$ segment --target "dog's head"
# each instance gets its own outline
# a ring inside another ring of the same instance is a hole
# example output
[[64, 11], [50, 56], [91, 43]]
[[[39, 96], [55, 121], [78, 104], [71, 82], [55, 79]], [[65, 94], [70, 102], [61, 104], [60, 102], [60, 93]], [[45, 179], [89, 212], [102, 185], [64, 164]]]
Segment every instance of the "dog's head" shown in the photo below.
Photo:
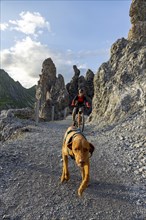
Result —
[[93, 155], [92, 154], [94, 150], [95, 149], [93, 145], [87, 141], [84, 137], [80, 136], [77, 135], [75, 138], [73, 138], [72, 142], [67, 145], [68, 148], [72, 150], [76, 162], [79, 167], [83, 167], [89, 160], [89, 157]]

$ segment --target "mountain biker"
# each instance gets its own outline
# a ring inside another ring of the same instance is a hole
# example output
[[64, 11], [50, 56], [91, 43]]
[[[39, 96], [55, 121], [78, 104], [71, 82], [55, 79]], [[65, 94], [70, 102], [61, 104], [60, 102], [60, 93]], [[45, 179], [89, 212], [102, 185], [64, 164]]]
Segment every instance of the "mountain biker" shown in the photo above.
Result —
[[71, 106], [75, 107], [73, 109], [72, 115], [73, 125], [75, 125], [75, 119], [76, 115], [78, 112], [79, 110], [79, 114], [80, 113], [84, 111], [84, 106], [87, 106], [85, 107], [90, 108], [90, 104], [89, 104], [85, 95], [84, 96], [84, 91], [83, 89], [79, 89], [78, 91], [78, 95], [74, 97], [74, 99], [72, 101]]

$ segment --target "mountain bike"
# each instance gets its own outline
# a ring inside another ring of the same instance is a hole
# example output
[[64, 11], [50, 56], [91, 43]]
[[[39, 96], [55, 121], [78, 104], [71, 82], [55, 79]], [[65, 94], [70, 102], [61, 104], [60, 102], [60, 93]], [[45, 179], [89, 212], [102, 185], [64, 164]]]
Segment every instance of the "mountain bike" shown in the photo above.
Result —
[[84, 108], [83, 107], [78, 109], [78, 113], [76, 114], [75, 121], [75, 126], [81, 129], [82, 133], [84, 130], [85, 123]]

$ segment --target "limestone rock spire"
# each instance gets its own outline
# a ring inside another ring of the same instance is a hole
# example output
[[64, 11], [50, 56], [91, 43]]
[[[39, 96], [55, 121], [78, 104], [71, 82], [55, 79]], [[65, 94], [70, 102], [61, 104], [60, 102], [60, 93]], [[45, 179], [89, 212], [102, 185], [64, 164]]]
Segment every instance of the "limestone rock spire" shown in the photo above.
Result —
[[146, 43], [146, 0], [132, 0], [132, 3], [130, 9], [129, 14], [131, 18], [131, 22], [132, 26], [129, 32], [128, 36], [128, 40], [142, 42], [142, 43]]

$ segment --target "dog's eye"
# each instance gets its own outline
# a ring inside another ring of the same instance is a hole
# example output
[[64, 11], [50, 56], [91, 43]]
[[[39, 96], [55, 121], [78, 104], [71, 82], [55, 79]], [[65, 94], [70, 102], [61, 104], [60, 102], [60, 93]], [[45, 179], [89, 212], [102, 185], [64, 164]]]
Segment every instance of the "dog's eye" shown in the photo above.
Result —
[[77, 151], [80, 149], [76, 148], [73, 150]]
[[89, 150], [86, 148], [84, 148], [83, 151], [86, 152]]

